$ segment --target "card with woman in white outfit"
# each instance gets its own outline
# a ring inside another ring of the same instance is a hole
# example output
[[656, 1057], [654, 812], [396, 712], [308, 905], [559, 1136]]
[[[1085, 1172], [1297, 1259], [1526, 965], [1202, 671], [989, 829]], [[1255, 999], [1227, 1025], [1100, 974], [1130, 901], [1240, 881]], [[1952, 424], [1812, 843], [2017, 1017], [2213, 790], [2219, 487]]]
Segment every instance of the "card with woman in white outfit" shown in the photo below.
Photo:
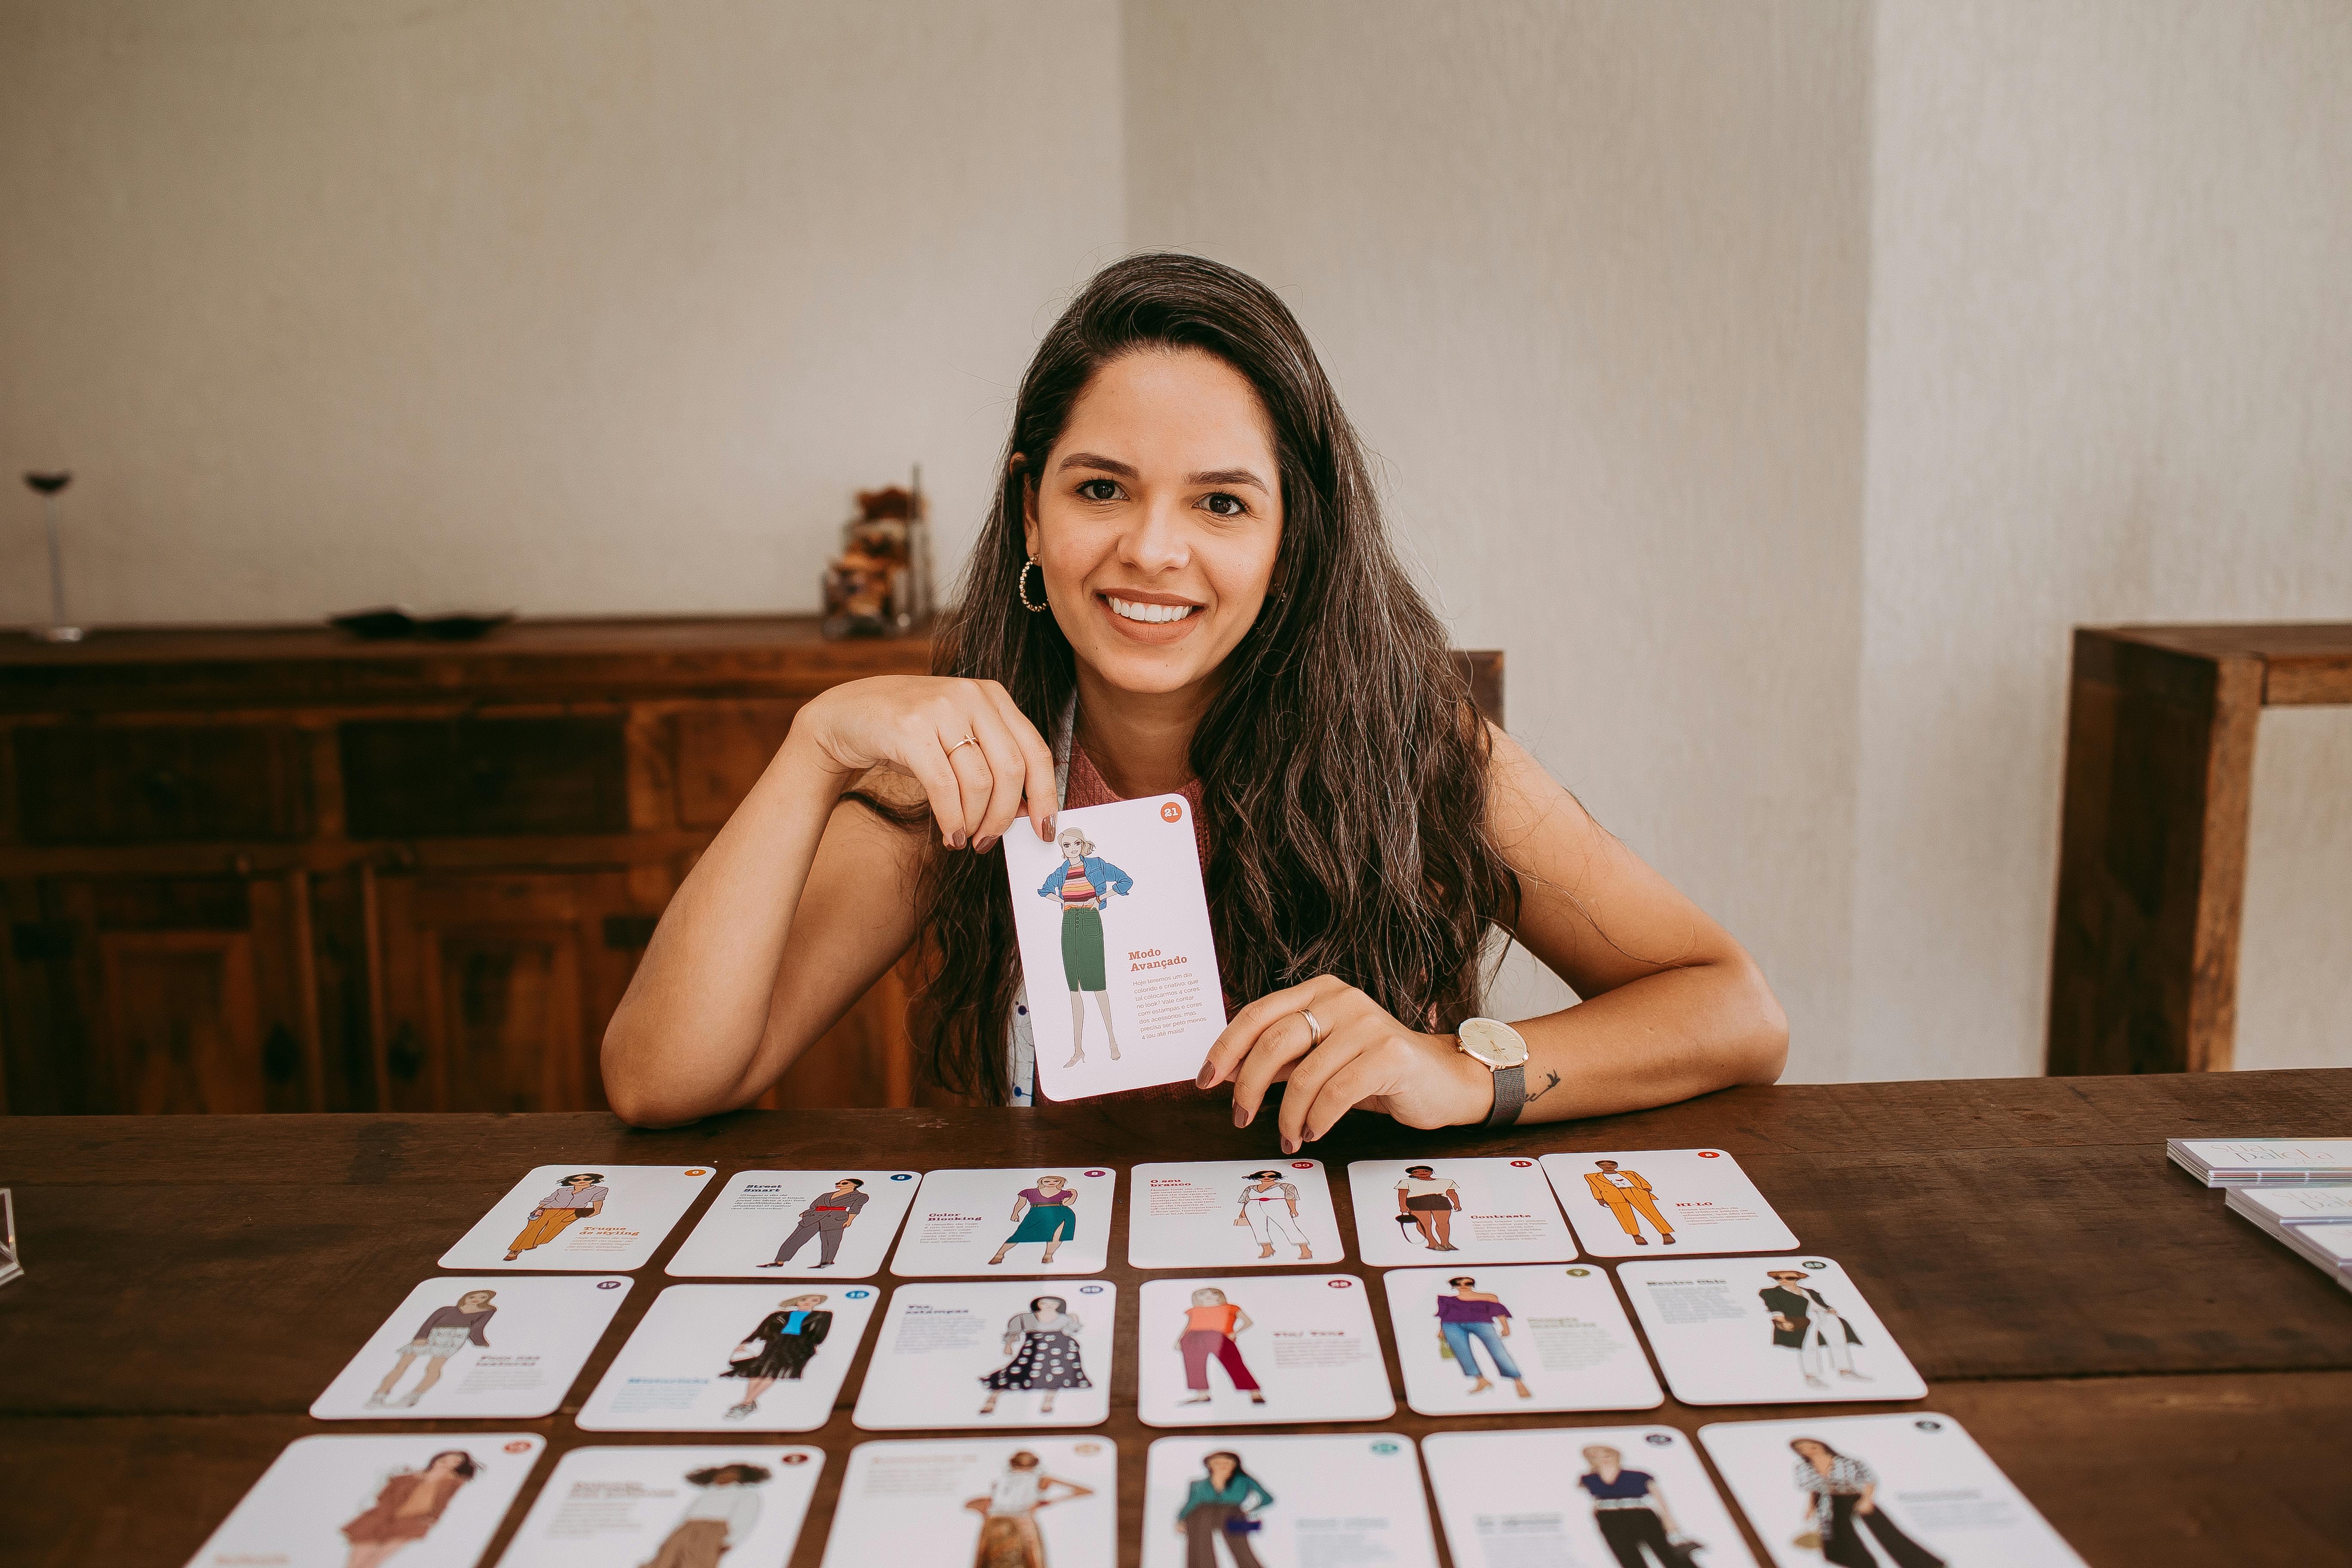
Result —
[[1345, 1257], [1324, 1165], [1311, 1158], [1276, 1160], [1143, 1163], [1133, 1166], [1129, 1203], [1129, 1264], [1137, 1268], [1271, 1268], [1339, 1261]]

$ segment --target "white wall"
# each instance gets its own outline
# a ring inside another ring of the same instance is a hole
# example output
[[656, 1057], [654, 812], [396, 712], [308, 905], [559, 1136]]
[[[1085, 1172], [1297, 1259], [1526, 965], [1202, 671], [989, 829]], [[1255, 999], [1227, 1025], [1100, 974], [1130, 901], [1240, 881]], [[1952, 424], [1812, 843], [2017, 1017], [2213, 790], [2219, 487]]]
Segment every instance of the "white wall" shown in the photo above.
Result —
[[1118, 9], [1112, 0], [565, 0], [424, 5], [401, 0], [9, 0], [0, 16], [0, 624], [47, 618], [37, 508], [13, 472], [54, 464], [80, 474], [65, 502], [76, 613], [94, 622], [295, 620], [392, 600], [576, 613], [809, 606], [855, 489], [897, 479], [922, 460], [950, 560], [975, 528], [1021, 367], [1057, 299], [1119, 250], [1124, 229]]

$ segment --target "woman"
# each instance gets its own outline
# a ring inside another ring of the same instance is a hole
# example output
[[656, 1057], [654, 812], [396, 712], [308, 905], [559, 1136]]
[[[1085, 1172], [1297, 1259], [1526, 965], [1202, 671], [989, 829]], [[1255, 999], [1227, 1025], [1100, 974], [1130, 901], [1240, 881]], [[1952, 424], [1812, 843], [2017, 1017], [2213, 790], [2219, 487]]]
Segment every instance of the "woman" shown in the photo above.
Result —
[[748, 1538], [756, 1526], [761, 1512], [761, 1499], [756, 1489], [770, 1480], [772, 1472], [763, 1467], [744, 1462], [692, 1469], [683, 1479], [698, 1490], [656, 1553], [642, 1568], [716, 1568], [724, 1553]]
[[1253, 1405], [1265, 1405], [1264, 1393], [1242, 1357], [1235, 1336], [1252, 1327], [1254, 1321], [1218, 1288], [1203, 1288], [1192, 1292], [1184, 1328], [1174, 1343], [1184, 1363], [1188, 1396], [1178, 1403], [1188, 1405], [1210, 1403], [1212, 1395], [1207, 1367], [1213, 1358], [1224, 1368], [1235, 1390], [1248, 1393]]
[[1029, 1241], [1045, 1242], [1038, 1266], [1050, 1266], [1060, 1245], [1076, 1235], [1076, 1192], [1069, 1188], [1066, 1177], [1042, 1174], [1033, 1187], [1017, 1193], [1011, 1217], [1017, 1226], [987, 1262], [992, 1265], [1001, 1264], [1013, 1246]]
[[[1093, 1489], [1044, 1473], [1038, 1455], [1023, 1449], [1009, 1457], [1006, 1471], [992, 1483], [987, 1495], [966, 1500], [964, 1507], [982, 1515], [982, 1521], [974, 1558], [974, 1568], [1047, 1568], [1043, 1541], [1034, 1515], [1047, 1506], [1093, 1495]], [[1062, 1489], [1059, 1496], [1052, 1495], [1055, 1488]]]
[[502, 1261], [514, 1262], [521, 1252], [534, 1249], [555, 1239], [581, 1217], [598, 1217], [609, 1194], [601, 1173], [581, 1173], [563, 1176], [562, 1184], [530, 1211], [524, 1226], [512, 1241]]
[[1126, 896], [1132, 890], [1132, 878], [1107, 861], [1094, 857], [1095, 846], [1078, 827], [1064, 828], [1057, 842], [1066, 858], [1039, 889], [1039, 896], [1059, 900], [1063, 911], [1061, 954], [1070, 997], [1074, 1053], [1066, 1066], [1075, 1067], [1083, 1061], [1084, 994], [1093, 993], [1101, 1011], [1111, 1060], [1120, 1060], [1108, 997], [1101, 912], [1111, 895]]
[[1312, 1247], [1299, 1221], [1297, 1187], [1276, 1170], [1263, 1170], [1249, 1173], [1240, 1195], [1240, 1208], [1234, 1224], [1247, 1227], [1259, 1246], [1260, 1259], [1275, 1257], [1276, 1235], [1297, 1247], [1298, 1260], [1313, 1260]]
[[[1105, 268], [1047, 332], [1022, 383], [993, 503], [936, 646], [936, 674], [840, 684], [800, 707], [784, 744], [669, 903], [604, 1038], [604, 1083], [614, 1110], [637, 1124], [671, 1124], [751, 1103], [910, 947], [923, 970], [915, 1020], [929, 1076], [989, 1103], [1027, 1103], [1034, 1072], [1007, 877], [995, 846], [1018, 816], [1045, 840], [1061, 806], [1181, 792], [1192, 802], [1223, 980], [1240, 1005], [1200, 1067], [1199, 1089], [1230, 1084], [1235, 1122], [1251, 1125], [1280, 1080], [1277, 1135], [1290, 1154], [1359, 1106], [1416, 1127], [1601, 1115], [1777, 1077], [1785, 1058], [1786, 1022], [1756, 966], [1729, 935], [1601, 827], [1507, 735], [1479, 719], [1439, 621], [1391, 550], [1362, 448], [1299, 325], [1270, 289], [1232, 268], [1193, 257], [1144, 254]], [[1480, 1012], [1491, 935], [1524, 943], [1584, 1000], [1515, 1027], [1531, 1056], [1521, 1074], [1465, 1051], [1459, 1029]]]
[[1910, 1539], [1874, 1502], [1879, 1479], [1870, 1466], [1861, 1459], [1842, 1454], [1822, 1440], [1801, 1436], [1790, 1443], [1797, 1457], [1794, 1485], [1807, 1496], [1805, 1523], [1817, 1536], [1824, 1560], [1843, 1568], [1880, 1568], [1855, 1523], [1865, 1526], [1895, 1568], [1943, 1568], [1944, 1559]]
[[1093, 1386], [1085, 1373], [1077, 1335], [1084, 1331], [1080, 1319], [1066, 1312], [1066, 1300], [1053, 1295], [1033, 1299], [1026, 1312], [1016, 1314], [1007, 1322], [1003, 1348], [1011, 1362], [980, 1379], [990, 1391], [978, 1414], [992, 1415], [1003, 1391], [1041, 1391], [1040, 1415], [1052, 1413], [1058, 1391], [1066, 1388], [1081, 1389]]
[[388, 1479], [372, 1505], [341, 1528], [350, 1546], [345, 1568], [376, 1568], [410, 1542], [423, 1538], [439, 1520], [456, 1493], [478, 1473], [475, 1462], [463, 1450], [446, 1450], [433, 1455], [422, 1471], [399, 1471]]
[[1256, 1515], [1274, 1502], [1274, 1496], [1243, 1468], [1237, 1453], [1221, 1450], [1203, 1457], [1204, 1476], [1192, 1480], [1177, 1517], [1177, 1528], [1186, 1538], [1186, 1568], [1217, 1568], [1215, 1542], [1223, 1541], [1234, 1568], [1262, 1568], [1248, 1538], [1261, 1527]]
[[1423, 1246], [1432, 1250], [1459, 1250], [1450, 1241], [1451, 1217], [1462, 1205], [1457, 1185], [1450, 1179], [1437, 1178], [1429, 1165], [1409, 1166], [1395, 1187], [1400, 1221], [1410, 1221], [1418, 1231]]
[[1592, 1502], [1595, 1524], [1622, 1568], [1646, 1568], [1643, 1548], [1649, 1548], [1658, 1568], [1674, 1568], [1689, 1561], [1687, 1552], [1678, 1552], [1671, 1542], [1679, 1532], [1661, 1488], [1650, 1473], [1623, 1468], [1620, 1449], [1597, 1444], [1580, 1450], [1588, 1468], [1578, 1482]]
[[1472, 1382], [1467, 1393], [1477, 1395], [1494, 1386], [1480, 1370], [1473, 1341], [1484, 1344], [1498, 1375], [1511, 1380], [1519, 1398], [1533, 1397], [1516, 1363], [1502, 1341], [1511, 1333], [1511, 1314], [1496, 1295], [1476, 1290], [1474, 1276], [1450, 1279], [1451, 1295], [1440, 1294], [1435, 1304], [1442, 1339], [1460, 1370]]
[[819, 1309], [827, 1297], [821, 1292], [784, 1299], [730, 1353], [729, 1367], [719, 1375], [750, 1382], [740, 1401], [722, 1413], [727, 1420], [743, 1420], [754, 1413], [760, 1399], [778, 1380], [799, 1380], [830, 1330], [832, 1313]]
[[[492, 1289], [478, 1289], [465, 1292], [453, 1306], [437, 1309], [421, 1323], [411, 1342], [401, 1349], [394, 1367], [364, 1404], [366, 1408], [413, 1407], [440, 1380], [448, 1359], [468, 1345], [488, 1348], [485, 1329], [497, 1310], [491, 1303], [498, 1293]], [[392, 1392], [415, 1361], [422, 1357], [426, 1364], [415, 1388], [402, 1399], [392, 1400]]]

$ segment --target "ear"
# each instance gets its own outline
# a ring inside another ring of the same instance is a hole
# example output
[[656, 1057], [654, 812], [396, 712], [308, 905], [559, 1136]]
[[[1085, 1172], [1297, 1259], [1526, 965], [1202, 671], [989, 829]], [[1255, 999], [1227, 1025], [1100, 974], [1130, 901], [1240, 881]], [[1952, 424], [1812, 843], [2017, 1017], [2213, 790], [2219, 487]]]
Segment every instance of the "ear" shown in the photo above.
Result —
[[1010, 471], [1020, 476], [1022, 493], [1021, 502], [1025, 552], [1028, 557], [1034, 559], [1038, 556], [1040, 539], [1037, 507], [1037, 493], [1034, 475], [1029, 469], [1024, 455], [1015, 452], [1009, 464]]

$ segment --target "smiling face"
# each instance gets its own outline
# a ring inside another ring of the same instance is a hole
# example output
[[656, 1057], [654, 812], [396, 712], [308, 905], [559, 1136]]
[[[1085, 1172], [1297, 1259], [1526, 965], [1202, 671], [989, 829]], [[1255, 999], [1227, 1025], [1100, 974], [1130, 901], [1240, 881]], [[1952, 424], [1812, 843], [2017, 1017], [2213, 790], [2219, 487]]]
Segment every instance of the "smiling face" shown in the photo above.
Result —
[[1269, 590], [1282, 531], [1280, 483], [1271, 426], [1256, 393], [1241, 373], [1204, 351], [1145, 349], [1105, 364], [1076, 400], [1051, 452], [1033, 455], [1024, 508], [1024, 543], [1042, 567], [1046, 597], [1084, 671], [1119, 692], [1158, 695], [1212, 689], [1215, 671], [1254, 622]]
[[487, 1309], [495, 1296], [495, 1290], [478, 1290], [465, 1293], [456, 1304], [459, 1310], [469, 1312], [478, 1312]]

